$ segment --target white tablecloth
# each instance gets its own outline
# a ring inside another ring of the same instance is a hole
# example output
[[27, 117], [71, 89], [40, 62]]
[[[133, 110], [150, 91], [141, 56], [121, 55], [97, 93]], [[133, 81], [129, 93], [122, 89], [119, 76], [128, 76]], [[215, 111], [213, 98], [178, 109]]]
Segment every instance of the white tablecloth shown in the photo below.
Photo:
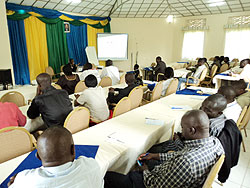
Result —
[[[219, 89], [219, 88], [221, 85], [221, 80], [229, 80], [233, 81], [240, 80], [240, 77], [236, 76], [228, 76], [217, 74], [219, 75], [214, 76], [213, 81], [214, 85], [215, 83], [215, 88], [218, 89]], [[228, 71], [226, 71], [221, 74], [226, 74], [230, 72]]]
[[192, 71], [186, 70], [186, 68], [181, 68], [183, 69], [178, 69], [174, 70], [174, 77], [179, 77], [186, 78], [186, 75], [190, 72]]

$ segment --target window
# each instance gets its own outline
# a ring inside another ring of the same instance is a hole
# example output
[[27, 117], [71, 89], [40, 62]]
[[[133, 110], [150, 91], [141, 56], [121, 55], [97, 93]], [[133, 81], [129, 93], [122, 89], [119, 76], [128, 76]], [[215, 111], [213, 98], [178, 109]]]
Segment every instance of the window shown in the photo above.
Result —
[[204, 39], [204, 31], [186, 31], [184, 34], [183, 46], [182, 51], [182, 59], [193, 60], [194, 60], [198, 57], [203, 57], [203, 53]]
[[245, 59], [250, 57], [250, 52], [249, 48], [250, 40], [250, 28], [241, 28], [239, 29], [234, 29], [228, 30], [226, 31], [225, 42], [225, 46], [224, 55], [229, 57], [231, 59], [237, 58], [240, 60]]

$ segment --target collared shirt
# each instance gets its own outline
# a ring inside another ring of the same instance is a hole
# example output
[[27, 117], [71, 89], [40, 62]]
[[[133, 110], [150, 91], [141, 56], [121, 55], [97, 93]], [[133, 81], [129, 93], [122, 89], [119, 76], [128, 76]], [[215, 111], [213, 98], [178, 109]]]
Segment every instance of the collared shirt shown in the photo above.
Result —
[[209, 125], [210, 130], [209, 133], [210, 131], [210, 136], [213, 136], [218, 137], [223, 128], [224, 128], [225, 122], [227, 119], [224, 114], [220, 115], [219, 117], [215, 118], [211, 118], [210, 121], [210, 127]]
[[11, 126], [24, 126], [26, 123], [26, 118], [22, 113], [16, 104], [10, 102], [6, 102], [4, 103], [0, 102], [0, 129]]
[[165, 96], [166, 94], [167, 89], [169, 85], [173, 79], [174, 78], [169, 78], [171, 79], [168, 79], [164, 81], [163, 80], [163, 85], [162, 92], [161, 96]]
[[231, 103], [227, 104], [227, 106], [225, 110], [224, 109], [223, 114], [227, 117], [225, 118], [230, 119], [234, 120], [235, 123], [237, 123], [237, 121], [241, 113], [242, 109], [240, 105], [238, 104], [236, 100]]
[[106, 76], [110, 77], [112, 80], [112, 85], [114, 85], [118, 84], [120, 80], [120, 76], [118, 68], [114, 66], [107, 66], [109, 67], [104, 67], [101, 74], [101, 78], [105, 77]]
[[200, 78], [202, 72], [206, 67], [204, 63], [203, 65], [199, 66], [196, 70], [193, 76], [193, 77], [198, 78]]
[[64, 164], [59, 166], [53, 167], [42, 167], [34, 169], [29, 170], [25, 170], [19, 173], [16, 177], [14, 183], [9, 187], [12, 188], [20, 187], [31, 188], [40, 188], [44, 187], [49, 188], [84, 188], [82, 187], [91, 188], [104, 188], [104, 182], [102, 177], [100, 168], [98, 164], [94, 159], [81, 156], [76, 160]]
[[83, 91], [77, 100], [78, 103], [85, 106], [86, 107], [90, 110], [91, 117], [98, 120], [103, 121], [109, 118], [109, 111], [105, 95], [102, 87], [98, 86], [99, 87], [92, 88], [88, 88]]
[[83, 80], [84, 81], [87, 76], [91, 74], [95, 76], [97, 79], [98, 83], [99, 83], [101, 79], [99, 74], [97, 70], [91, 69], [89, 70], [84, 70], [80, 76], [80, 80]]
[[246, 106], [249, 106], [250, 104], [250, 92], [248, 92], [250, 91], [246, 92], [236, 98], [236, 99], [238, 103], [241, 107], [242, 109]]
[[241, 73], [240, 72], [240, 76], [243, 80], [244, 79], [245, 82], [250, 82], [250, 64], [247, 64], [243, 69]]
[[165, 188], [169, 187], [182, 188], [201, 188], [209, 172], [212, 167], [216, 162], [218, 160], [219, 156], [223, 154], [224, 150], [220, 142], [217, 138], [213, 137], [206, 138], [197, 140], [188, 140], [184, 141], [184, 148], [180, 151], [169, 153], [164, 153], [160, 154], [160, 159], [163, 163], [157, 166], [151, 171], [147, 170], [143, 171], [143, 175], [144, 181], [145, 186], [149, 188], [158, 188], [160, 187]]

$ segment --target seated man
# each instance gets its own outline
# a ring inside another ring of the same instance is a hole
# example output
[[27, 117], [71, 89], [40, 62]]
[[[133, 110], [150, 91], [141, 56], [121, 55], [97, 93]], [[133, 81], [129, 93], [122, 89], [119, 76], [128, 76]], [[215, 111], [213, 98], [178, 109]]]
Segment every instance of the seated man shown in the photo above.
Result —
[[78, 64], [76, 64], [74, 63], [74, 59], [69, 59], [69, 63], [66, 65], [70, 65], [70, 66], [72, 70], [72, 72], [76, 72]]
[[241, 79], [243, 79], [246, 83], [250, 83], [250, 59], [245, 59], [241, 61], [240, 64], [240, 68], [243, 68], [242, 72], [239, 74], [233, 74], [233, 76], [238, 77]]
[[166, 91], [167, 91], [169, 85], [173, 79], [174, 75], [174, 71], [173, 68], [169, 67], [168, 66], [165, 70], [165, 75], [164, 73], [165, 80], [163, 81], [163, 85], [162, 92], [161, 96], [165, 96], [166, 95]]
[[[202, 187], [209, 172], [218, 159], [224, 152], [224, 151], [220, 142], [216, 137], [209, 137], [209, 120], [206, 114], [200, 110], [193, 110], [187, 112], [182, 118], [181, 123], [184, 140], [184, 146], [182, 150], [175, 152], [168, 153], [144, 154], [141, 155], [137, 158], [143, 163], [140, 168], [143, 172], [138, 172], [134, 171], [129, 173], [128, 175], [124, 175], [113, 172], [107, 172], [105, 179], [105, 188], [130, 188], [134, 187], [138, 188], [153, 187], [155, 188], [160, 187], [169, 188], [173, 187], [177, 188], [190, 187]], [[150, 172], [146, 164], [148, 160], [158, 160], [161, 164], [156, 166]]]
[[215, 56], [212, 64], [210, 67], [212, 68], [213, 65], [217, 65], [218, 69], [217, 68], [217, 73], [221, 72], [220, 71], [221, 64], [220, 61], [220, 57], [219, 56]]
[[94, 159], [81, 156], [77, 159], [75, 159], [75, 149], [73, 141], [72, 135], [66, 128], [60, 127], [55, 126], [45, 130], [43, 134], [39, 138], [37, 144], [37, 158], [42, 161], [42, 167], [34, 169], [29, 170], [25, 170], [19, 173], [15, 176], [11, 178], [10, 184], [10, 188], [21, 187], [32, 188], [45, 187], [49, 188], [74, 187], [98, 188], [102, 188], [104, 183], [102, 177], [100, 168], [98, 164]]
[[[47, 127], [54, 126], [63, 126], [65, 120], [67, 116], [72, 110], [72, 105], [67, 92], [64, 90], [60, 90], [56, 89], [52, 86], [51, 85], [51, 76], [46, 73], [42, 73], [37, 76], [36, 80], [38, 84], [37, 88], [37, 92], [36, 96], [33, 100], [27, 112], [27, 116], [32, 120], [28, 120], [28, 121], [25, 127], [30, 133], [39, 129], [46, 129]], [[40, 116], [41, 113], [41, 118]]]
[[99, 74], [97, 70], [95, 69], [93, 69], [93, 65], [89, 63], [87, 63], [85, 64], [83, 69], [84, 69], [82, 74], [80, 76], [80, 80], [83, 80], [84, 81], [87, 76], [91, 74], [95, 76], [97, 79], [98, 83], [99, 83], [101, 79]]
[[107, 60], [106, 63], [106, 67], [104, 67], [101, 74], [101, 78], [106, 77], [106, 76], [111, 78], [112, 80], [112, 85], [114, 85], [118, 84], [120, 80], [120, 76], [119, 71], [117, 67], [113, 66], [113, 64], [112, 60]]
[[26, 118], [22, 113], [18, 107], [15, 103], [7, 102], [3, 102], [5, 103], [0, 102], [0, 129], [11, 126], [19, 126], [23, 127], [26, 123]]
[[235, 81], [231, 82], [233, 88], [235, 89], [237, 98], [236, 99], [236, 100], [241, 107], [243, 109], [245, 106], [249, 106], [250, 104], [250, 92], [246, 90], [247, 86], [244, 80], [242, 79], [238, 81]]
[[96, 120], [103, 121], [108, 119], [109, 115], [109, 111], [105, 95], [102, 87], [101, 86], [97, 86], [97, 80], [95, 76], [91, 74], [85, 78], [85, 84], [88, 88], [89, 89], [85, 89], [81, 94], [82, 95], [75, 95], [76, 99], [75, 102], [75, 106], [80, 105], [82, 105], [86, 107], [90, 110], [91, 119]]
[[219, 88], [218, 93], [222, 95], [226, 98], [227, 102], [227, 106], [223, 113], [226, 117], [227, 119], [231, 119], [234, 120], [235, 123], [237, 123], [237, 121], [241, 113], [242, 109], [235, 99], [236, 97], [236, 93], [233, 87], [231, 86], [223, 86]]
[[[138, 85], [135, 84], [135, 75], [132, 73], [128, 73], [125, 75], [125, 79], [126, 83], [128, 86], [122, 89], [118, 88], [109, 88], [109, 92], [108, 97], [107, 99], [108, 103], [115, 103], [115, 104], [119, 102], [123, 97], [127, 97], [132, 89], [138, 86]], [[117, 91], [120, 93], [116, 95], [115, 95], [115, 91]]]
[[161, 73], [165, 74], [166, 65], [165, 61], [164, 63], [159, 55], [157, 58], [156, 56], [156, 61], [157, 65], [154, 67], [151, 68], [153, 69], [155, 73], [153, 79], [153, 81], [156, 81], [157, 77], [158, 74]]
[[[193, 75], [190, 75], [193, 77], [199, 79], [203, 70], [206, 68], [205, 63], [206, 60], [204, 58], [200, 58], [198, 61], [197, 68]], [[181, 87], [182, 82], [183, 83], [186, 83], [187, 82], [187, 78], [179, 78], [179, 82], [177, 90], [179, 91]], [[194, 79], [189, 79], [189, 83], [194, 83], [197, 81]]]

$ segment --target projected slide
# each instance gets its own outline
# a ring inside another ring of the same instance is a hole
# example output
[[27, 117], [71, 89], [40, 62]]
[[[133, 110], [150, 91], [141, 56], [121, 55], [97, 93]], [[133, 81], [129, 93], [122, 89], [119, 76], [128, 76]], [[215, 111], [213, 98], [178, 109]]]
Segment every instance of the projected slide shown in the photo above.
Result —
[[128, 34], [113, 34], [99, 33], [101, 34], [97, 34], [97, 43], [98, 59], [101, 60], [105, 60], [109, 59], [114, 60], [127, 60], [128, 58], [127, 52], [128, 46]]

